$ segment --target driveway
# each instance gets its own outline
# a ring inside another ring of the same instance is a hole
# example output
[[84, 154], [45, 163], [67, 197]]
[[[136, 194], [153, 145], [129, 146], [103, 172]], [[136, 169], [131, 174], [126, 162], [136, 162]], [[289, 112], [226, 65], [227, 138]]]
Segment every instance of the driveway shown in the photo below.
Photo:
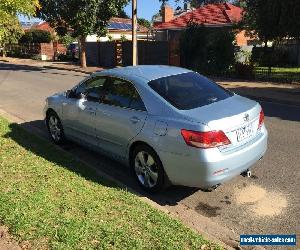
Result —
[[[161, 194], [149, 197], [150, 199], [172, 211], [176, 210], [179, 205], [185, 208], [188, 220], [196, 221], [197, 215], [207, 217], [216, 222], [224, 225], [238, 234], [273, 234], [290, 234], [299, 233], [300, 217], [300, 193], [299, 189], [300, 171], [300, 107], [263, 102], [262, 103], [266, 116], [266, 124], [269, 131], [269, 147], [266, 156], [253, 167], [253, 175], [250, 179], [239, 176], [230, 182], [223, 185], [213, 192], [209, 193], [192, 188], [178, 187], [173, 187]], [[53, 93], [68, 89], [83, 78], [84, 74], [65, 71], [0, 63], [0, 108], [24, 121], [24, 125], [30, 125], [41, 129], [45, 137], [46, 133], [42, 119], [42, 110], [45, 98]], [[137, 186], [125, 168], [119, 164], [107, 158], [89, 151], [75, 144], [64, 146], [66, 150], [95, 166], [130, 187], [145, 195]]]

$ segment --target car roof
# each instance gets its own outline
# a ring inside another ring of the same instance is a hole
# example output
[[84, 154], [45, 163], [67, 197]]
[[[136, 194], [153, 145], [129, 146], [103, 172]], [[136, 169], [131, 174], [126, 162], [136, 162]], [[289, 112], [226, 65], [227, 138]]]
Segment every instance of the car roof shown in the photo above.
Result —
[[134, 66], [122, 67], [105, 70], [98, 72], [94, 73], [97, 75], [110, 75], [118, 77], [123, 77], [129, 79], [136, 78], [134, 77], [142, 78], [148, 81], [154, 80], [160, 78], [184, 73], [191, 72], [190, 70], [178, 67], [163, 65], [141, 65], [137, 66]]

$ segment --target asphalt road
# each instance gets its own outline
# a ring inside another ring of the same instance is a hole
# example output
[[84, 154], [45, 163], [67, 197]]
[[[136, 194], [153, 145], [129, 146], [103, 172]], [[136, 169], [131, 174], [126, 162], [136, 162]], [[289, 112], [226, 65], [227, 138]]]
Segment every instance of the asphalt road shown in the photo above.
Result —
[[[276, 234], [299, 234], [300, 216], [300, 162], [300, 107], [272, 103], [262, 102], [266, 117], [266, 125], [269, 131], [269, 146], [268, 151], [264, 158], [253, 167], [253, 178], [246, 178], [239, 176], [210, 193], [191, 188], [179, 187], [172, 187], [161, 194], [149, 197], [154, 201], [166, 207], [171, 207], [181, 203], [187, 208], [196, 212], [224, 225], [239, 234]], [[46, 133], [42, 120], [42, 110], [45, 98], [53, 93], [70, 88], [83, 78], [84, 74], [65, 71], [12, 65], [0, 63], [0, 108], [11, 114], [25, 120], [24, 125], [30, 125], [40, 128]], [[86, 161], [138, 191], [142, 192], [137, 186], [125, 168], [116, 162], [74, 144], [64, 146], [66, 150]]]

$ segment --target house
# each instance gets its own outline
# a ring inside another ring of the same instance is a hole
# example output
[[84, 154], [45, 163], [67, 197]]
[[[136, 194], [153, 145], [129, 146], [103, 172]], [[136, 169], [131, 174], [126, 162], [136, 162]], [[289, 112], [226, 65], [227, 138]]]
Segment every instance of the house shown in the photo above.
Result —
[[[127, 39], [127, 40], [131, 40], [132, 38], [131, 31], [132, 33], [132, 20], [127, 18], [120, 18], [114, 17], [109, 20], [107, 28], [108, 31], [106, 36], [104, 37], [99, 37], [96, 35], [91, 35], [87, 36], [86, 41], [89, 42], [104, 41], [115, 40], [119, 40], [123, 37]], [[55, 36], [56, 34], [55, 30], [51, 27], [50, 27], [49, 23], [42, 21], [40, 22], [31, 23], [27, 22], [23, 22], [23, 28], [25, 31], [30, 29], [43, 30], [48, 31], [53, 35]], [[138, 25], [138, 29], [137, 33], [138, 39], [143, 40], [149, 38], [150, 34], [149, 30], [145, 27], [140, 25]]]
[[32, 26], [31, 29], [42, 30], [50, 32], [52, 35], [56, 34], [55, 30], [51, 27], [50, 26], [48, 22], [43, 21], [39, 23]]
[[[119, 40], [123, 38], [127, 39], [128, 40], [132, 40], [132, 19], [126, 18], [122, 18], [114, 17], [109, 20], [107, 27], [107, 35], [104, 37], [99, 37], [96, 35], [91, 35], [87, 36], [86, 41], [89, 42], [95, 42], [99, 41], [102, 42], [112, 40]], [[145, 40], [149, 38], [150, 34], [149, 29], [141, 25], [138, 25], [137, 34], [137, 38], [140, 40]]]
[[23, 30], [28, 30], [32, 28], [32, 26], [37, 25], [41, 22], [39, 21], [20, 21], [20, 24]]
[[160, 24], [162, 21], [166, 16], [163, 17], [162, 13], [164, 13], [164, 11], [162, 11], [163, 7], [166, 7], [170, 9], [170, 12], [174, 13], [172, 14], [171, 15], [172, 19], [174, 19], [179, 16], [191, 11], [195, 9], [196, 8], [192, 8], [190, 3], [184, 3], [184, 5], [183, 9], [179, 6], [174, 10], [169, 6], [167, 4], [163, 4], [161, 9], [158, 14], [157, 14], [153, 16], [152, 21], [154, 26]]
[[[243, 9], [233, 5], [229, 3], [221, 3], [219, 4], [210, 4], [204, 5], [196, 9], [188, 10], [179, 15], [174, 16], [174, 12], [173, 8], [168, 5], [163, 5], [161, 11], [161, 15], [162, 17], [161, 22], [155, 22], [154, 27], [155, 31], [155, 40], [168, 40], [177, 39], [181, 31], [185, 29], [188, 23], [191, 22], [208, 27], [231, 27], [242, 19], [242, 15]], [[236, 34], [236, 41], [238, 46], [246, 46], [250, 45], [251, 39], [245, 35], [245, 31], [242, 31]]]

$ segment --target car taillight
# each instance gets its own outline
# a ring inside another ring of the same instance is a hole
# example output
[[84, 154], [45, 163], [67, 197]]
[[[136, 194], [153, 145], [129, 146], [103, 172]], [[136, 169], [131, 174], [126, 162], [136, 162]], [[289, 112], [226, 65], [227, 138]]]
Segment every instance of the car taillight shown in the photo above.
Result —
[[258, 128], [259, 130], [262, 126], [264, 122], [264, 114], [263, 110], [260, 111], [259, 120]]
[[231, 144], [230, 140], [228, 138], [223, 131], [215, 131], [201, 132], [182, 129], [181, 133], [187, 145], [194, 147], [206, 149], [208, 148], [212, 148], [225, 145]]

